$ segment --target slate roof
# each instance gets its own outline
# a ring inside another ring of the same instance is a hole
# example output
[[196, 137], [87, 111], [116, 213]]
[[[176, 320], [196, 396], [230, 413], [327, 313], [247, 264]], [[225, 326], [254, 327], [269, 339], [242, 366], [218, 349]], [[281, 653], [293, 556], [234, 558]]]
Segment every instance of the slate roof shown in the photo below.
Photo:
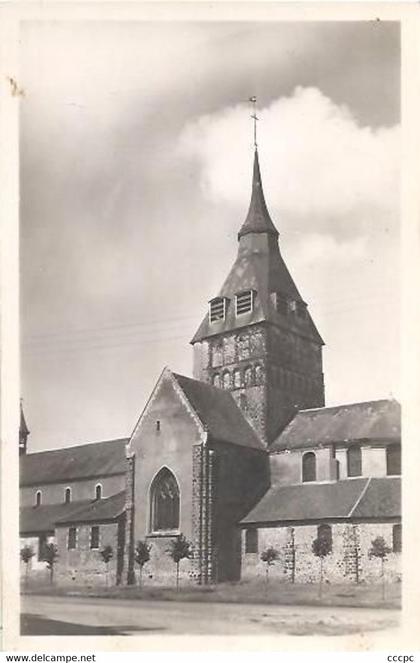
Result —
[[249, 233], [270, 233], [278, 238], [278, 232], [271, 219], [266, 204], [262, 184], [259, 162], [258, 152], [255, 148], [252, 185], [252, 192], [250, 204], [247, 216], [238, 234], [238, 238]]
[[37, 506], [28, 506], [20, 508], [20, 530], [21, 534], [25, 534], [47, 532], [53, 532], [55, 528], [55, 522], [62, 517], [69, 517], [70, 514], [87, 506], [91, 500], [75, 502], [70, 503], [48, 504]]
[[321, 521], [326, 519], [337, 520], [352, 520], [360, 518], [370, 519], [401, 516], [401, 482], [399, 478], [382, 477], [384, 478], [366, 478], [342, 480], [332, 483], [318, 483], [271, 487], [261, 500], [240, 523], [247, 524], [310, 521]]
[[125, 510], [126, 498], [126, 492], [122, 491], [107, 498], [96, 500], [85, 505], [73, 512], [64, 515], [56, 521], [58, 525], [62, 525], [70, 523], [78, 523], [101, 522], [114, 520], [123, 514]]
[[400, 404], [394, 400], [378, 400], [365, 402], [299, 411], [294, 418], [276, 439], [269, 450], [274, 451], [301, 448], [340, 442], [371, 440], [392, 441], [399, 440], [401, 436], [401, 411]]
[[[277, 311], [271, 293], [280, 292], [287, 299], [304, 302], [284, 261], [278, 246], [278, 233], [268, 213], [263, 192], [257, 152], [256, 151], [254, 165], [251, 201], [247, 217], [238, 235], [239, 247], [237, 258], [217, 296], [228, 298], [225, 319], [210, 323], [208, 312], [205, 316], [191, 342], [194, 343], [202, 339], [235, 330], [265, 321], [313, 339], [318, 344], [324, 343], [316, 328], [308, 311], [303, 318], [293, 314], [287, 315]], [[254, 290], [256, 293], [253, 311], [236, 316], [234, 299], [236, 294], [249, 289]]]
[[125, 447], [129, 438], [124, 438], [40, 452], [23, 455], [20, 459], [20, 482], [21, 486], [39, 485], [48, 483], [52, 483], [126, 473], [126, 466]]
[[174, 373], [172, 373], [203, 425], [214, 439], [242, 446], [258, 449], [266, 449], [251, 426], [246, 420], [230, 392], [197, 380]]
[[57, 524], [100, 522], [114, 520], [120, 516], [125, 510], [126, 493], [123, 491], [112, 496], [95, 501], [89, 500], [77, 501], [69, 503], [49, 504], [37, 506], [28, 506], [20, 508], [20, 530], [21, 534], [36, 534], [44, 532], [53, 532]]
[[27, 426], [23, 410], [22, 401], [20, 404], [20, 421], [19, 432], [19, 436], [22, 437], [29, 435], [30, 432]]

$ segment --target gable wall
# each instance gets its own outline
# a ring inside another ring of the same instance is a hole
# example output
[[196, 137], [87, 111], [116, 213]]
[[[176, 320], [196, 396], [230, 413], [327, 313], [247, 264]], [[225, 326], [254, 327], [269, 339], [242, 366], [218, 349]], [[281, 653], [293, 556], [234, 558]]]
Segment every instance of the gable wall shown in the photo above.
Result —
[[[182, 399], [176, 391], [169, 376], [163, 376], [162, 380], [146, 409], [138, 429], [133, 436], [130, 450], [135, 453], [135, 494], [134, 537], [136, 541], [150, 534], [150, 509], [149, 490], [154, 477], [163, 466], [167, 466], [173, 473], [177, 479], [180, 491], [180, 531], [190, 540], [192, 535], [192, 445], [200, 443], [200, 432], [197, 425]], [[160, 431], [156, 426], [156, 421], [160, 421]]]

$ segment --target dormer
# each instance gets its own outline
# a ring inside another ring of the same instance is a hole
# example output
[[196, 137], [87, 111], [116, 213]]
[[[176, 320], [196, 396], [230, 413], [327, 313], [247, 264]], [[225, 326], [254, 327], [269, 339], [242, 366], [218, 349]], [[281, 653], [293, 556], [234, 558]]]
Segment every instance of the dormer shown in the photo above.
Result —
[[216, 297], [209, 301], [209, 319], [210, 323], [213, 323], [225, 320], [228, 302], [229, 301], [227, 297]]
[[256, 294], [254, 290], [250, 289], [239, 292], [235, 296], [235, 312], [236, 316], [243, 315], [241, 314], [252, 312], [254, 307], [255, 294]]

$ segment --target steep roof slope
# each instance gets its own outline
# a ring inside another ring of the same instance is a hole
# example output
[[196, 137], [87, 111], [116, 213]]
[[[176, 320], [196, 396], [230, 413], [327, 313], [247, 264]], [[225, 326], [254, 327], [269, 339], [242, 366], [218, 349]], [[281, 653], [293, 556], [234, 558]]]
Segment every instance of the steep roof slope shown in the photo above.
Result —
[[20, 459], [20, 484], [23, 486], [38, 485], [63, 481], [78, 480], [87, 478], [126, 473], [126, 467], [125, 448], [129, 438], [118, 439], [69, 447], [24, 455]]
[[126, 500], [126, 492], [122, 491], [109, 497], [93, 501], [70, 513], [65, 514], [57, 519], [56, 524], [77, 523], [101, 522], [114, 520], [124, 513]]
[[275, 486], [270, 489], [261, 500], [240, 523], [246, 524], [310, 521], [321, 521], [327, 519], [335, 520], [345, 519], [395, 517], [401, 517], [401, 482], [399, 478], [384, 478], [366, 478], [336, 481], [332, 483], [306, 484], [287, 486]]
[[400, 404], [394, 400], [380, 400], [299, 411], [289, 424], [272, 444], [271, 451], [309, 447], [337, 442], [359, 441], [372, 439], [391, 442], [400, 439], [401, 433], [401, 411]]
[[[258, 155], [255, 150], [251, 202], [246, 219], [238, 235], [239, 244], [237, 259], [217, 296], [227, 298], [227, 306], [224, 319], [210, 322], [208, 314], [205, 316], [191, 342], [194, 343], [205, 338], [265, 321], [289, 329], [313, 339], [316, 343], [324, 344], [307, 309], [304, 316], [285, 315], [276, 308], [273, 293], [278, 293], [283, 297], [292, 301], [303, 303], [302, 298], [284, 261], [278, 246], [278, 233], [270, 217], [264, 197]], [[252, 311], [240, 315], [240, 320], [235, 312], [235, 295], [246, 290], [254, 290], [256, 294]]]
[[35, 534], [43, 532], [54, 532], [56, 521], [63, 517], [71, 517], [69, 515], [90, 504], [90, 500], [86, 500], [71, 503], [48, 504], [37, 506], [28, 506], [20, 508], [20, 522], [19, 526], [21, 534]]
[[178, 383], [203, 425], [214, 439], [231, 443], [236, 445], [259, 449], [266, 449], [252, 427], [246, 420], [230, 392], [224, 390], [194, 379], [173, 373], [174, 378]]

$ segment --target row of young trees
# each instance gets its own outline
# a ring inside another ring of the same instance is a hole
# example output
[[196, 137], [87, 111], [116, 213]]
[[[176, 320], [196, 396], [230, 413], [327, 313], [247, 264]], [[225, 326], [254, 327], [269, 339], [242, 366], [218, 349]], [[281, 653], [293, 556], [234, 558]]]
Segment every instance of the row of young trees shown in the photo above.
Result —
[[[170, 545], [167, 552], [175, 564], [176, 568], [176, 587], [179, 588], [179, 579], [180, 563], [182, 559], [192, 558], [192, 549], [191, 544], [182, 534], [175, 539], [171, 540]], [[138, 541], [136, 545], [134, 559], [140, 570], [139, 584], [142, 585], [142, 576], [144, 567], [150, 559], [151, 545], [144, 541]], [[43, 547], [42, 556], [45, 563], [50, 572], [50, 582], [53, 583], [54, 572], [54, 568], [59, 556], [57, 546], [53, 543], [48, 543]], [[20, 552], [21, 559], [25, 564], [25, 584], [27, 584], [29, 575], [30, 561], [34, 557], [35, 553], [31, 546], [25, 545]], [[106, 584], [108, 587], [109, 581], [109, 564], [113, 557], [114, 553], [112, 546], [106, 545], [99, 553], [105, 565], [106, 571]]]
[[[318, 558], [320, 562], [319, 579], [319, 596], [322, 597], [323, 569], [324, 559], [332, 552], [332, 542], [330, 538], [319, 536], [312, 541], [312, 551], [314, 556]], [[386, 543], [383, 537], [379, 536], [370, 542], [372, 543], [368, 553], [369, 558], [373, 558], [380, 559], [381, 563], [382, 598], [385, 599], [385, 584], [384, 563], [387, 557], [392, 550]], [[269, 571], [271, 566], [279, 559], [280, 555], [279, 551], [275, 548], [271, 546], [261, 553], [260, 558], [266, 565], [266, 584], [269, 580]]]
[[[190, 542], [182, 535], [172, 540], [167, 552], [176, 566], [176, 587], [179, 588], [180, 562], [184, 559], [190, 559], [192, 555], [192, 547]], [[323, 570], [324, 559], [332, 552], [332, 544], [331, 539], [319, 535], [312, 543], [312, 552], [320, 561], [319, 588], [319, 595], [322, 596]], [[391, 550], [383, 538], [379, 536], [372, 540], [370, 549], [368, 554], [370, 558], [381, 559], [382, 597], [385, 598], [385, 586], [384, 563]], [[150, 560], [151, 545], [144, 541], [139, 540], [136, 545], [134, 555], [135, 562], [139, 568], [139, 583], [141, 587], [144, 567]], [[43, 560], [50, 572], [50, 582], [53, 582], [54, 567], [58, 557], [58, 549], [54, 543], [47, 543], [43, 549]], [[266, 583], [268, 583], [270, 567], [279, 559], [281, 553], [275, 548], [270, 546], [261, 553], [260, 558], [266, 565]], [[106, 569], [106, 581], [107, 587], [109, 582], [109, 564], [113, 556], [113, 546], [107, 545], [99, 552]], [[20, 552], [21, 559], [26, 564], [25, 575], [25, 582], [28, 583], [29, 564], [35, 553], [31, 546], [25, 545]]]

